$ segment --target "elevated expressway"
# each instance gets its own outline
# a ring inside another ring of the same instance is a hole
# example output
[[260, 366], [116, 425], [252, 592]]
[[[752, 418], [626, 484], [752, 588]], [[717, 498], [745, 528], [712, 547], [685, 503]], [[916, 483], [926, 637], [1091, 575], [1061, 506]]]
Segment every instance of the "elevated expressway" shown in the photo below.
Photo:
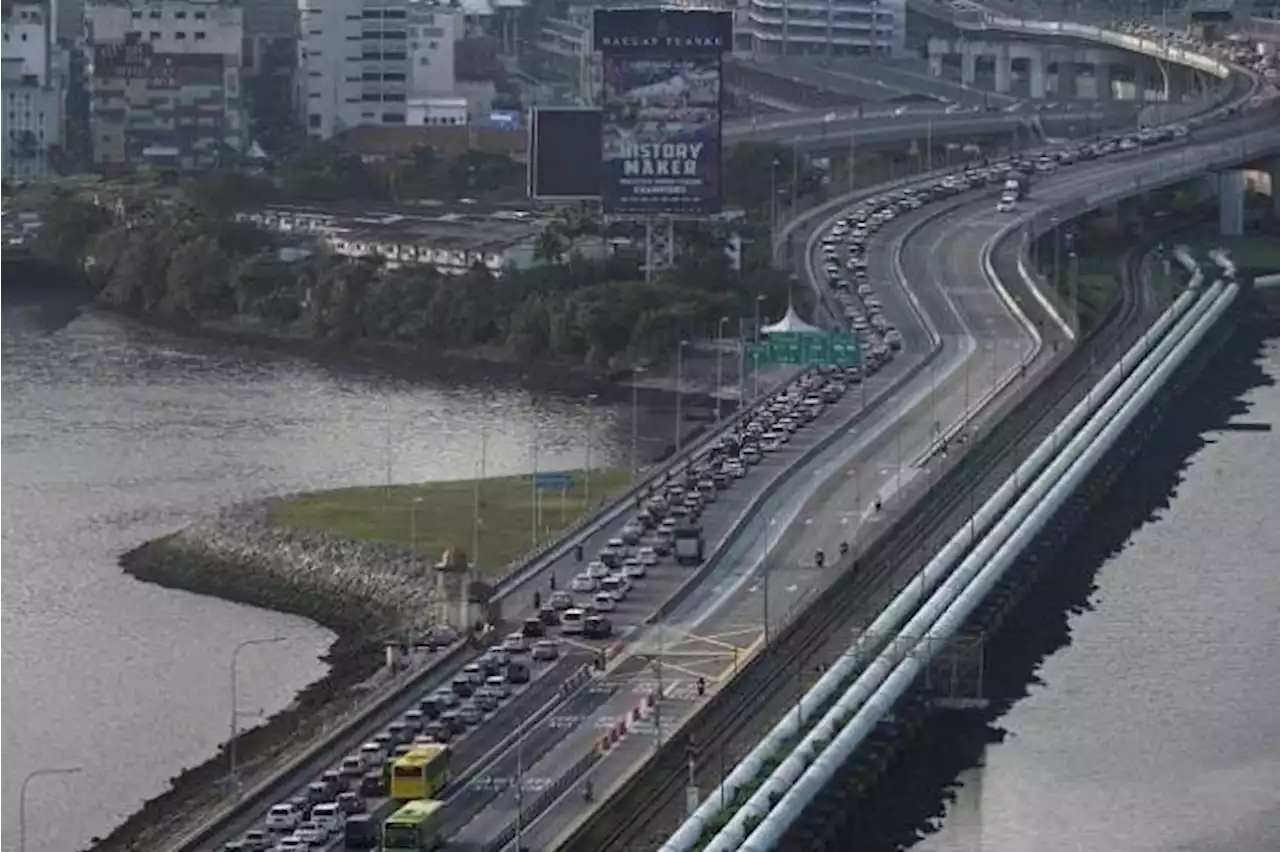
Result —
[[[879, 280], [894, 282], [881, 296], [904, 335], [907, 353], [867, 384], [865, 399], [843, 401], [824, 417], [829, 434], [809, 436], [807, 445], [793, 447], [719, 511], [719, 520], [707, 530], [709, 541], [728, 540], [728, 548], [697, 578], [672, 577], [645, 585], [641, 606], [654, 606], [656, 617], [643, 619], [614, 651], [607, 675], [583, 680], [581, 664], [595, 656], [590, 650], [551, 669], [459, 749], [464, 778], [454, 796], [471, 797], [458, 827], [463, 847], [498, 849], [515, 815], [517, 796], [555, 794], [543, 817], [521, 828], [531, 846], [543, 848], [566, 834], [586, 811], [579, 785], [588, 778], [602, 793], [652, 752], [662, 730], [664, 737], [700, 703], [693, 682], [705, 677], [713, 694], [760, 646], [765, 624], [776, 630], [831, 582], [837, 572], [815, 569], [811, 554], [820, 546], [832, 552], [841, 540], [858, 542], [926, 487], [930, 472], [924, 460], [938, 433], [977, 409], [979, 401], [1023, 372], [1034, 374], [1045, 360], [1035, 324], [1019, 313], [1041, 311], [1030, 291], [995, 294], [989, 276], [974, 262], [973, 247], [992, 242], [1002, 229], [988, 210], [990, 201], [975, 205], [962, 227], [925, 234], [925, 248], [897, 254], [913, 227], [908, 219], [873, 254]], [[336, 744], [289, 771], [273, 788], [281, 800], [305, 785], [323, 768], [412, 704], [418, 690], [361, 723]], [[554, 572], [565, 578], [576, 568], [565, 549], [521, 575], [510, 596], [519, 611]], [[594, 760], [601, 733], [642, 706], [662, 680], [664, 700], [608, 754]], [[246, 809], [188, 848], [211, 848], [249, 826], [256, 814]], [[581, 539], [588, 549], [599, 547], [617, 525], [602, 524]], [[539, 783], [526, 785], [492, 783], [524, 776]], [[1041, 320], [1042, 334], [1052, 342], [1059, 333]], [[954, 277], [945, 281], [931, 271], [949, 267]], [[742, 535], [728, 535], [752, 518], [768, 520], [747, 525]], [[748, 506], [764, 493], [766, 502], [754, 513]], [[873, 511], [876, 497], [885, 502], [884, 512]], [[761, 572], [767, 554], [773, 567]]]
[[[785, 515], [798, 521], [773, 549], [774, 566], [803, 566], [815, 547], [831, 548], [855, 524], [862, 525], [865, 546], [892, 518], [891, 511], [878, 514], [867, 510], [867, 487], [880, 495], [896, 495], [892, 508], [905, 507], [931, 483], [941, 467], [958, 460], [929, 459], [930, 426], [935, 423], [943, 430], [976, 408], [979, 398], [1023, 358], [1029, 360], [1025, 377], [965, 428], [977, 431], [1031, 388], [1039, 376], [1067, 353], [1052, 351], [1064, 337], [1030, 287], [1020, 263], [1019, 240], [1005, 240], [987, 267], [990, 250], [1021, 223], [1049, 219], [1049, 212], [1084, 206], [1172, 180], [1188, 171], [1188, 164], [1210, 163], [1245, 155], [1269, 134], [1263, 130], [1233, 141], [1213, 140], [1079, 165], [1041, 183], [1016, 217], [995, 213], [991, 198], [963, 201], [941, 211], [924, 212], [900, 225], [871, 255], [878, 274], [909, 283], [925, 316], [923, 323], [942, 339], [939, 358], [921, 374], [929, 391], [914, 412], [905, 410], [901, 428], [870, 442], [871, 446], [814, 473], [826, 479], [798, 509]], [[866, 624], [890, 596], [903, 588], [918, 567], [910, 559], [890, 557], [890, 564], [876, 576], [853, 576], [848, 585], [858, 592], [841, 610], [820, 615], [828, 596], [820, 594], [834, 578], [825, 576], [808, 584], [821, 599], [806, 619], [820, 635], [805, 647], [788, 647], [785, 653], [795, 667], [793, 692], [787, 675], [756, 696], [760, 705], [774, 706], [773, 722], [814, 675], [808, 666], [830, 660], [845, 649], [860, 624]], [[649, 800], [629, 799], [606, 807], [614, 826], [592, 819], [563, 849], [651, 848], [680, 823], [685, 806], [677, 794], [686, 779], [682, 755], [672, 754], [665, 767], [675, 779]], [[688, 770], [705, 794], [751, 744], [751, 732], [729, 743], [714, 741], [718, 728], [698, 727], [713, 740], [697, 740], [697, 753]], [[1009, 306], [992, 291], [993, 270], [1022, 311], [1041, 323], [1047, 347], [1031, 360], [1025, 330], [1010, 319]], [[1116, 345], [1151, 307], [1139, 293], [1124, 327], [1116, 330]], [[772, 515], [760, 512], [756, 540], [764, 538]], [[765, 708], [752, 703], [741, 711], [743, 719]], [[756, 570], [747, 552], [740, 571]], [[1063, 399], [1076, 389], [1078, 379], [1062, 388]], [[742, 621], [759, 612], [744, 603]], [[1228, 136], [1240, 131], [1229, 126], [1216, 132]]]

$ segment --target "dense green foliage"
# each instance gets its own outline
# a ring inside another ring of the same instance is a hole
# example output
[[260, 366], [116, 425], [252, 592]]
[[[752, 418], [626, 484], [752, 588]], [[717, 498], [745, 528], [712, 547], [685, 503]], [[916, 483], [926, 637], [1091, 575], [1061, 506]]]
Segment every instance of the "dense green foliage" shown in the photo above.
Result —
[[781, 312], [789, 295], [787, 276], [768, 267], [754, 250], [746, 253], [744, 272], [731, 270], [720, 236], [701, 229], [682, 234], [687, 249], [679, 265], [644, 283], [637, 257], [623, 252], [606, 261], [588, 261], [568, 250], [574, 239], [591, 230], [590, 222], [567, 219], [544, 234], [537, 248], [546, 265], [494, 275], [479, 266], [462, 275], [447, 275], [428, 267], [388, 268], [373, 260], [355, 260], [319, 251], [300, 261], [283, 262], [272, 234], [186, 206], [152, 206], [114, 217], [88, 202], [62, 194], [46, 208], [36, 251], [54, 260], [85, 261], [99, 300], [111, 306], [177, 323], [197, 323], [235, 318], [252, 321], [258, 328], [343, 344], [358, 342], [466, 350], [482, 349], [511, 357], [546, 359], [607, 369], [663, 358], [672, 352], [680, 339], [712, 333], [721, 317], [750, 317], [758, 295], [764, 295], [766, 313]]

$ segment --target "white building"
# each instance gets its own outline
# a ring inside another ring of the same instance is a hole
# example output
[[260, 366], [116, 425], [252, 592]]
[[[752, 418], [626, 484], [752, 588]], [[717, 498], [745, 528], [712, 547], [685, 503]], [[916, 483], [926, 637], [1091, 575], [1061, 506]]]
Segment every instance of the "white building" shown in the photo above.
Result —
[[737, 44], [746, 43], [753, 53], [765, 55], [816, 56], [841, 56], [875, 54], [906, 55], [906, 0], [750, 0], [745, 18], [734, 16], [743, 26], [735, 35]]
[[415, 121], [453, 112], [431, 108], [438, 100], [455, 95], [455, 45], [465, 29], [464, 12], [448, 4], [417, 0], [367, 0], [348, 7], [323, 0], [299, 0], [301, 15], [301, 102], [309, 135], [324, 139], [349, 128], [364, 125], [403, 125]]
[[243, 12], [237, 0], [91, 0], [84, 13], [90, 50], [89, 78], [92, 139], [95, 163], [109, 172], [144, 166], [181, 171], [213, 168], [226, 154], [244, 150], [246, 126], [240, 83], [244, 37]]
[[3, 5], [2, 93], [3, 109], [1, 125], [4, 139], [2, 171], [6, 178], [30, 178], [48, 173], [51, 168], [50, 149], [61, 145], [65, 87], [62, 63], [57, 61], [59, 54], [53, 43], [53, 27], [49, 6], [42, 2], [17, 2]]

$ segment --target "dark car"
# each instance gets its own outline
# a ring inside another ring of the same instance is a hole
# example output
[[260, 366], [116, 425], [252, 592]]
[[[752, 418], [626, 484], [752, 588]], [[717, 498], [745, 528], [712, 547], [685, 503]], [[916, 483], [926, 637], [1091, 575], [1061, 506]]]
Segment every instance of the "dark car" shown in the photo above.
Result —
[[589, 639], [602, 639], [609, 638], [613, 633], [613, 628], [611, 623], [606, 617], [598, 615], [591, 615], [584, 620], [583, 627], [583, 637]]
[[507, 669], [506, 674], [507, 682], [513, 684], [521, 684], [528, 683], [531, 678], [530, 668], [525, 663], [516, 661], [510, 664]]
[[359, 789], [359, 793], [365, 798], [381, 798], [386, 796], [386, 785], [381, 771], [372, 771], [365, 774], [361, 779]]
[[343, 837], [345, 849], [375, 849], [378, 844], [378, 823], [369, 814], [355, 814], [349, 816], [345, 824]]
[[546, 633], [546, 626], [539, 617], [535, 617], [524, 619], [521, 631], [524, 637], [533, 639], [545, 637]]
[[336, 800], [337, 804], [342, 811], [349, 816], [355, 814], [363, 814], [366, 810], [366, 806], [362, 797], [357, 793], [350, 791], [346, 791], [339, 794]]

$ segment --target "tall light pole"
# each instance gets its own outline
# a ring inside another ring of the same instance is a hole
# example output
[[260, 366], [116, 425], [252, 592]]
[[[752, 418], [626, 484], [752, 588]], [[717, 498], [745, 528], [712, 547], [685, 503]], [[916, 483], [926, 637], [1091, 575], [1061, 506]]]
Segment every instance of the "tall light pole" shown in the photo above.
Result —
[[416, 518], [418, 506], [422, 504], [424, 498], [419, 496], [412, 498], [410, 505], [410, 528], [411, 548], [416, 551], [417, 549], [417, 523]]
[[639, 410], [638, 399], [639, 383], [638, 376], [644, 373], [646, 368], [642, 366], [633, 367], [632, 392], [632, 412], [630, 458], [631, 475], [633, 482], [638, 474], [638, 424]]
[[77, 774], [83, 770], [79, 766], [64, 768], [39, 768], [30, 772], [24, 777], [20, 789], [19, 814], [19, 852], [26, 852], [26, 811], [27, 793], [30, 782], [39, 777]]
[[237, 686], [237, 667], [240, 654], [246, 647], [278, 643], [284, 641], [284, 637], [278, 637], [247, 639], [238, 643], [232, 651], [230, 665], [230, 737], [228, 745], [229, 767], [229, 778], [232, 791], [236, 793], [239, 789], [239, 780], [237, 772], [237, 754], [238, 720], [239, 716]]
[[717, 422], [721, 420], [722, 414], [723, 361], [723, 345], [725, 325], [729, 322], [729, 317], [723, 316], [718, 320], [716, 338], [716, 379], [715, 402], [715, 417]]
[[679, 454], [682, 447], [683, 365], [683, 352], [689, 341], [681, 339], [677, 346], [676, 400], [675, 423], [675, 454]]
[[589, 510], [591, 502], [591, 482], [592, 464], [591, 453], [593, 438], [593, 424], [592, 405], [599, 395], [595, 393], [591, 393], [587, 395], [588, 411], [588, 416], [586, 436], [585, 459], [584, 504], [584, 511]]

